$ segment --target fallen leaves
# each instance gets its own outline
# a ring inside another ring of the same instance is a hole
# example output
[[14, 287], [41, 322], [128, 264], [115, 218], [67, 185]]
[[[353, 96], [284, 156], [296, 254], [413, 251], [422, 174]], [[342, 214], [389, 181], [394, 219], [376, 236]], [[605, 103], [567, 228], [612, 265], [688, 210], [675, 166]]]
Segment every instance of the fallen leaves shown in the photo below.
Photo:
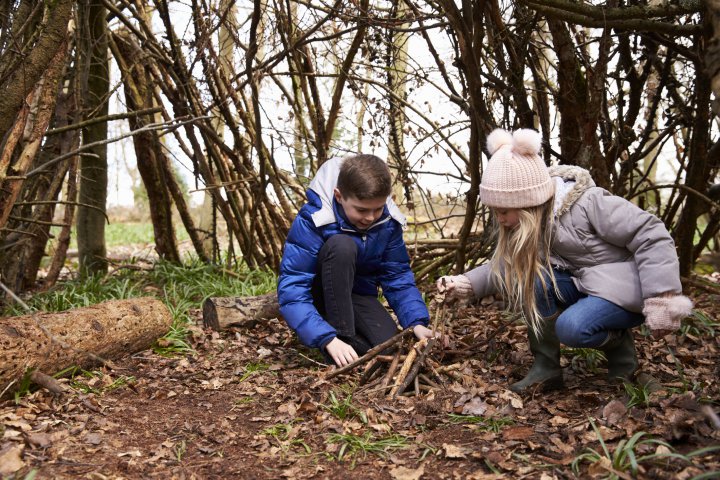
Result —
[[609, 425], [616, 425], [626, 416], [627, 412], [627, 408], [625, 404], [616, 399], [614, 399], [607, 404], [603, 409], [602, 415], [603, 417]]
[[424, 466], [420, 465], [419, 467], [414, 469], [405, 467], [397, 467], [390, 470], [390, 474], [393, 480], [420, 480], [424, 473]]
[[456, 445], [444, 443], [442, 446], [444, 453], [445, 458], [454, 459], [461, 459], [466, 458], [471, 449]]
[[[510, 478], [566, 478], [573, 460], [588, 448], [599, 450], [599, 437], [611, 452], [638, 431], [689, 450], [720, 443], [720, 436], [704, 409], [714, 407], [697, 399], [718, 398], [720, 388], [706, 362], [692, 361], [700, 350], [704, 361], [719, 351], [717, 339], [697, 335], [676, 341], [681, 362], [688, 362], [681, 382], [664, 346], [639, 337], [638, 347], [644, 367], [660, 379], [664, 390], [654, 393], [649, 406], [628, 408], [624, 388], [606, 383], [603, 374], [589, 374], [585, 369], [575, 371], [565, 353], [567, 389], [557, 392], [520, 396], [506, 389], [514, 372], [524, 372], [529, 361], [524, 327], [505, 323], [491, 307], [461, 307], [454, 323], [457, 353], [435, 352], [429, 378], [436, 369], [444, 384], [394, 400], [352, 387], [361, 374], [323, 381], [316, 365], [295, 352], [311, 358], [312, 353], [294, 343], [286, 327], [276, 319], [241, 332], [194, 332], [197, 354], [179, 358], [165, 358], [148, 354], [118, 366], [137, 379], [134, 391], [122, 388], [106, 393], [68, 394], [60, 400], [40, 391], [0, 407], [1, 452], [16, 471], [3, 474], [21, 477], [32, 468], [41, 468], [45, 477], [72, 478], [73, 465], [103, 465], [102, 476], [132, 478], [151, 476], [182, 478], [192, 471], [197, 478], [284, 478], [343, 477], [372, 478], [382, 475], [395, 479], [448, 478], [479, 479]], [[676, 461], [664, 467], [669, 478], [690, 478], [720, 468], [720, 462], [710, 454], [691, 465]], [[377, 442], [388, 438], [405, 445], [397, 448], [349, 455], [350, 442]], [[609, 474], [607, 462], [582, 463], [579, 477]], [[95, 375], [94, 387], [105, 386], [114, 375]], [[655, 445], [643, 454], [667, 455], [666, 447]], [[330, 392], [336, 392], [334, 409]], [[484, 340], [494, 334], [493, 343]]]
[[25, 466], [25, 463], [21, 457], [23, 450], [23, 445], [4, 444], [0, 450], [0, 476], [4, 476], [13, 474]]

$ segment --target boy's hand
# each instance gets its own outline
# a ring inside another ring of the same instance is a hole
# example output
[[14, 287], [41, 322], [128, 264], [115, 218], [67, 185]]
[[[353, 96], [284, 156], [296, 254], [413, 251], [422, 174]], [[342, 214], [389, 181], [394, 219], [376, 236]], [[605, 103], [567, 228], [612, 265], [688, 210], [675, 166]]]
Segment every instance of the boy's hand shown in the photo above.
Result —
[[338, 367], [342, 367], [351, 363], [359, 358], [353, 347], [352, 347], [335, 336], [325, 347], [326, 351], [333, 359]]
[[469, 299], [473, 297], [474, 293], [469, 279], [463, 275], [457, 275], [455, 276], [444, 276], [438, 279], [436, 283], [436, 287], [439, 293], [445, 293], [447, 298]]
[[422, 325], [416, 325], [413, 327], [413, 331], [417, 339], [420, 340], [424, 338], [436, 338], [440, 339], [442, 336], [442, 343], [445, 348], [449, 346], [449, 336], [443, 336], [438, 332], [436, 332]]

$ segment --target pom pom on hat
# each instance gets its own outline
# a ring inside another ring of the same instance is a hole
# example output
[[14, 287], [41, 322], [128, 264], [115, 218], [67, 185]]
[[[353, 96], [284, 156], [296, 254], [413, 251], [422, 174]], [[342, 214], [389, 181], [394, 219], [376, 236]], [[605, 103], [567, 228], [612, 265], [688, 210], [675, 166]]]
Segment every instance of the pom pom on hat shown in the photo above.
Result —
[[495, 129], [487, 138], [487, 148], [492, 157], [484, 170], [480, 187], [480, 198], [485, 205], [496, 208], [526, 208], [541, 205], [553, 197], [555, 188], [545, 164], [539, 155], [542, 141], [539, 133], [531, 129], [516, 130], [514, 134], [502, 129]]
[[511, 133], [505, 130], [501, 129], [494, 129], [488, 136], [486, 141], [487, 145], [488, 152], [492, 155], [501, 147], [505, 145], [513, 145], [514, 141], [513, 137]]
[[521, 129], [514, 132], [512, 136], [514, 141], [514, 151], [522, 155], [535, 155], [539, 154], [541, 147], [541, 135], [537, 131], [530, 129]]

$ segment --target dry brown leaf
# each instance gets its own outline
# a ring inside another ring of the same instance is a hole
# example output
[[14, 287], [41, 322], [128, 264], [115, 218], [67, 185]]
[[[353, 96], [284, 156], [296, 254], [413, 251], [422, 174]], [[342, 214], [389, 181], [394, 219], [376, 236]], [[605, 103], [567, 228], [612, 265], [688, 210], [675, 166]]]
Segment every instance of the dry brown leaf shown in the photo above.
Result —
[[509, 401], [511, 406], [516, 409], [523, 409], [524, 405], [522, 399], [515, 393], [508, 390], [504, 390], [499, 394], [501, 399]]
[[125, 456], [132, 457], [142, 457], [142, 452], [139, 451], [141, 450], [135, 449], [125, 452], [123, 452], [116, 455], [119, 457], [127, 457]]
[[481, 416], [487, 411], [488, 407], [487, 403], [477, 396], [472, 398], [469, 402], [464, 405], [462, 409], [462, 415], [470, 415]]
[[[624, 437], [625, 436], [625, 432], [621, 430], [617, 430], [613, 429], [601, 425], [597, 427], [600, 434], [604, 441], [609, 441]], [[597, 435], [594, 430], [586, 431], [582, 436], [582, 440], [585, 442], [593, 442], [598, 440]]]
[[506, 478], [504, 475], [491, 473], [487, 473], [482, 469], [470, 474], [467, 478], [467, 480], [496, 480]]
[[98, 433], [89, 433], [85, 438], [86, 443], [88, 443], [94, 445], [98, 445], [103, 442], [102, 441], [102, 435]]
[[609, 425], [616, 425], [627, 413], [627, 409], [624, 403], [616, 399], [608, 403], [603, 409], [603, 416], [606, 420]]
[[457, 459], [466, 458], [467, 454], [469, 453], [469, 449], [459, 446], [451, 444], [443, 443], [442, 447], [445, 453], [445, 458], [453, 459]]
[[50, 434], [39, 432], [34, 432], [36, 433], [31, 433], [27, 435], [27, 440], [29, 444], [37, 447], [44, 448], [48, 447], [52, 442], [52, 438]]
[[551, 435], [549, 438], [550, 440], [559, 452], [566, 455], [574, 452], [574, 448], [560, 438], [556, 435]]
[[504, 430], [502, 434], [503, 439], [508, 440], [526, 440], [534, 435], [534, 429], [529, 426], [517, 426], [513, 427], [510, 427]]
[[415, 469], [403, 467], [402, 466], [391, 469], [389, 472], [391, 476], [394, 480], [419, 480], [423, 476], [424, 472], [424, 465], [420, 465], [419, 467]]
[[12, 421], [6, 421], [2, 423], [6, 426], [11, 427], [22, 430], [23, 431], [28, 431], [32, 430], [32, 426], [27, 422], [22, 420], [16, 420]]
[[567, 424], [571, 421], [568, 418], [557, 415], [550, 419], [550, 424], [556, 427]]
[[23, 451], [23, 445], [10, 445], [0, 450], [0, 476], [10, 475], [16, 472], [25, 466], [25, 462], [22, 460], [21, 455]]

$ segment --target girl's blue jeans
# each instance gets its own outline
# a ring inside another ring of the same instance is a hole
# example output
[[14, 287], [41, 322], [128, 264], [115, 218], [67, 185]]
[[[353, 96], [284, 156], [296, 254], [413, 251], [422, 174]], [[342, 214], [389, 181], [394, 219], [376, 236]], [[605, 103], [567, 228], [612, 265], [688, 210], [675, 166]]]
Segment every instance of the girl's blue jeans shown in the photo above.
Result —
[[553, 269], [560, 296], [556, 293], [547, 277], [536, 283], [536, 303], [540, 314], [544, 317], [553, 316], [559, 309], [564, 309], [557, 319], [556, 324], [556, 333], [561, 343], [574, 348], [596, 348], [600, 346], [607, 340], [610, 330], [622, 330], [638, 326], [644, 322], [643, 314], [628, 311], [602, 298], [582, 293], [577, 289], [569, 272], [557, 269]]

